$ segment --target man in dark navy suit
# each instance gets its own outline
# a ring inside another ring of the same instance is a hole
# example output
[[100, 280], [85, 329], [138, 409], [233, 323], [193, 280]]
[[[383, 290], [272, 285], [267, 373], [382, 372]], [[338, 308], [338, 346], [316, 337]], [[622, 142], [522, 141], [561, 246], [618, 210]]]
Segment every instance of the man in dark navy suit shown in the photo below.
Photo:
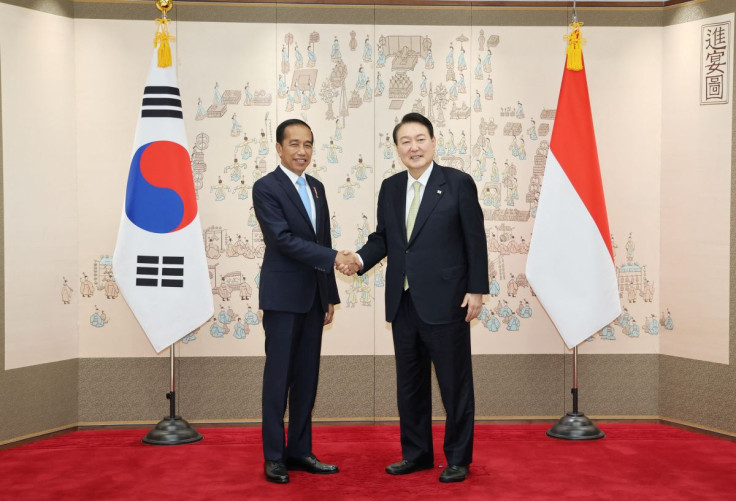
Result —
[[[385, 468], [389, 474], [402, 475], [433, 467], [431, 381], [431, 366], [433, 362], [447, 416], [445, 432], [444, 450], [448, 466], [439, 477], [441, 482], [456, 482], [466, 480], [472, 458], [474, 415], [474, 401], [469, 322], [480, 314], [483, 296], [489, 288], [486, 238], [482, 211], [479, 205], [476, 184], [470, 176], [458, 170], [433, 163], [436, 142], [431, 121], [417, 113], [409, 113], [394, 129], [393, 138], [399, 156], [407, 170], [383, 180], [378, 197], [376, 230], [358, 252], [364, 273], [387, 256], [385, 295], [387, 321], [392, 323], [397, 375], [397, 396], [401, 432], [402, 460]], [[350, 267], [353, 272], [360, 264]]]
[[[320, 474], [338, 473], [338, 466], [321, 463], [312, 453], [311, 416], [317, 390], [323, 326], [332, 321], [335, 306], [339, 300], [333, 266], [343, 264], [347, 257], [331, 248], [329, 212], [323, 183], [304, 173], [311, 160], [313, 144], [313, 135], [310, 127], [302, 120], [292, 119], [281, 122], [276, 131], [276, 149], [281, 161], [275, 170], [257, 181], [253, 187], [254, 208], [266, 246], [261, 272], [258, 303], [263, 312], [266, 358], [263, 380], [262, 403], [262, 430], [266, 480], [277, 483], [289, 482], [288, 470], [299, 470]], [[289, 404], [288, 441], [285, 442], [284, 419], [287, 397]]]

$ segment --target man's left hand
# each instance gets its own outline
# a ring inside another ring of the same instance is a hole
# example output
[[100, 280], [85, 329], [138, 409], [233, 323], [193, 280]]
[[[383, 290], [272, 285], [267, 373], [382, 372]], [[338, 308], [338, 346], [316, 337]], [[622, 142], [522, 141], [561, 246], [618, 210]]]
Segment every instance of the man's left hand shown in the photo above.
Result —
[[467, 313], [465, 319], [466, 322], [469, 322], [474, 319], [478, 317], [481, 311], [482, 305], [482, 294], [470, 293], [466, 293], [461, 307], [467, 307]]
[[334, 313], [334, 307], [333, 303], [328, 305], [328, 310], [325, 314], [324, 324], [322, 325], [327, 325], [331, 323], [333, 319]]

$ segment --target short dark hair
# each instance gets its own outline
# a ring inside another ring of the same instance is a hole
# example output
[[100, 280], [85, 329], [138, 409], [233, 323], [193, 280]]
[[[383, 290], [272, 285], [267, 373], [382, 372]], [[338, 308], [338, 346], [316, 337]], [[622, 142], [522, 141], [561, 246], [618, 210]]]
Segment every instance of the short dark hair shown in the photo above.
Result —
[[299, 119], [288, 119], [278, 124], [276, 131], [276, 142], [283, 146], [283, 141], [286, 128], [292, 125], [300, 125], [304, 126], [308, 128], [312, 136], [312, 141], [314, 141], [314, 137], [313, 132], [310, 126], [305, 122]]
[[403, 116], [402, 120], [397, 124], [393, 130], [393, 138], [394, 144], [397, 144], [397, 134], [400, 127], [405, 124], [410, 123], [418, 123], [425, 126], [429, 132], [430, 138], [434, 138], [433, 126], [430, 120], [426, 118], [426, 117], [419, 113], [412, 112], [407, 114]]

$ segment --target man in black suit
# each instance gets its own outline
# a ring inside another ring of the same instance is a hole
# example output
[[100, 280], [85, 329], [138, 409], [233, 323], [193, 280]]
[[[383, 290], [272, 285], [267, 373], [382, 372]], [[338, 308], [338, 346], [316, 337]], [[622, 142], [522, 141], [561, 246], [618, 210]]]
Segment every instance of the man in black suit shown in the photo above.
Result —
[[[266, 480], [277, 483], [289, 482], [288, 470], [299, 470], [321, 474], [338, 473], [338, 466], [321, 463], [312, 453], [311, 415], [317, 390], [323, 326], [332, 322], [334, 307], [339, 301], [333, 265], [340, 266], [347, 258], [331, 248], [329, 212], [323, 183], [304, 173], [311, 160], [314, 134], [304, 121], [292, 119], [279, 124], [276, 133], [276, 150], [282, 162], [275, 170], [257, 181], [253, 187], [254, 208], [266, 246], [261, 272], [259, 292], [259, 306], [263, 311], [266, 359], [264, 370], [262, 398], [262, 430]], [[284, 419], [287, 397], [289, 404], [288, 443], [284, 439]]]
[[401, 430], [402, 460], [385, 468], [389, 474], [400, 475], [434, 467], [431, 422], [431, 364], [434, 364], [444, 406], [447, 413], [444, 446], [448, 466], [439, 477], [442, 482], [464, 481], [467, 476], [472, 458], [474, 414], [474, 401], [469, 322], [480, 314], [483, 296], [489, 289], [486, 239], [482, 211], [479, 204], [476, 185], [470, 176], [458, 170], [433, 163], [436, 142], [431, 121], [417, 113], [410, 113], [394, 128], [393, 137], [399, 156], [407, 169], [384, 180], [380, 189], [377, 206], [377, 227], [358, 254], [362, 260], [362, 274], [387, 256], [386, 287], [386, 320], [392, 323], [397, 375], [397, 396]]

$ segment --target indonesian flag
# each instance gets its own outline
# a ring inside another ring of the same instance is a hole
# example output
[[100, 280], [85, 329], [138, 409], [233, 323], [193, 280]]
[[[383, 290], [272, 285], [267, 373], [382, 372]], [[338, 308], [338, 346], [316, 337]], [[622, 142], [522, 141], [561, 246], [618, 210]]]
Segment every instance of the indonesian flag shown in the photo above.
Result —
[[570, 69], [570, 51], [564, 72], [554, 125], [526, 267], [527, 279], [568, 347], [572, 348], [594, 334], [620, 315], [621, 308], [607, 216], [582, 53], [577, 54], [580, 70]]
[[156, 351], [160, 352], [201, 325], [213, 315], [213, 300], [183, 119], [181, 100], [174, 65], [159, 68], [157, 50], [154, 54], [147, 79], [133, 147], [124, 205], [113, 261], [114, 275], [121, 292]]

